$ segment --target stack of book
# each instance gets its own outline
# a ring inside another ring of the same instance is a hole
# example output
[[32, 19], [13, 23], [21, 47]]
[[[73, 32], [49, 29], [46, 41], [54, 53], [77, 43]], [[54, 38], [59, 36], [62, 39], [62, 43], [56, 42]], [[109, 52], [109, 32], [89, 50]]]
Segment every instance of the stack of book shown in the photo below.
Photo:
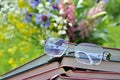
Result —
[[111, 58], [109, 62], [105, 61], [102, 61], [101, 64], [97, 65], [98, 66], [92, 65], [88, 65], [82, 64], [76, 61], [76, 59], [74, 57], [74, 53], [68, 54], [69, 55], [64, 55], [61, 57], [54, 58], [50, 58], [49, 56], [45, 54], [23, 65], [13, 70], [6, 73], [1, 76], [2, 77], [1, 80], [111, 80], [120, 80], [120, 49], [110, 48], [103, 48], [105, 49], [111, 53]]

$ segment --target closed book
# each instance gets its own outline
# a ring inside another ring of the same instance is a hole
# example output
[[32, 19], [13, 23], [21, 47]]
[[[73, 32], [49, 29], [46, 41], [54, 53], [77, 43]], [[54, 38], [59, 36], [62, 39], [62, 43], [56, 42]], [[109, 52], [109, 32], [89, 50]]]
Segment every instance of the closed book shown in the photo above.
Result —
[[116, 72], [120, 72], [120, 62], [114, 62], [102, 61], [101, 64], [97, 65], [88, 65], [80, 63], [73, 57], [68, 56], [70, 57], [66, 56], [67, 57], [64, 56], [61, 62], [61, 67], [67, 66], [70, 67], [80, 68], [85, 69], [97, 70], [106, 71]]
[[7, 78], [17, 74], [25, 71], [37, 66], [47, 63], [48, 61], [49, 56], [47, 55], [43, 55], [39, 57], [24, 64], [6, 73], [2, 75], [3, 80], [5, 78]]
[[104, 47], [102, 48], [107, 51], [111, 54], [110, 62], [111, 61], [120, 62], [120, 49], [116, 48]]
[[[16, 68], [2, 75], [1, 76], [1, 80], [10, 79], [14, 78], [14, 79], [20, 76], [24, 77], [21, 75], [25, 74], [26, 75], [28, 71], [28, 76], [30, 73], [31, 75], [33, 71], [34, 74], [36, 71], [40, 72], [45, 72], [43, 71], [49, 70], [54, 68], [58, 68], [59, 65], [57, 61], [55, 59], [55, 62], [52, 58], [50, 59], [51, 58], [47, 55], [45, 54], [39, 57], [24, 64], [19, 67]], [[43, 66], [48, 67], [46, 66], [51, 66], [52, 65], [52, 67], [45, 69], [43, 69], [45, 68], [41, 66]], [[42, 71], [40, 71], [41, 69], [42, 68], [43, 68]], [[56, 63], [51, 63], [54, 62]], [[51, 64], [49, 64], [50, 62]]]
[[71, 70], [67, 71], [66, 75], [68, 76], [82, 78], [90, 78], [103, 79], [108, 80], [106, 79], [119, 80], [120, 78], [120, 73], [114, 72], [110, 72], [96, 71], [89, 71], [91, 70], [83, 71], [79, 70], [75, 69], [77, 70]]
[[30, 69], [27, 71], [20, 73], [9, 78], [6, 80], [23, 80], [25, 78], [36, 75], [46, 72], [53, 70], [57, 68], [59, 68], [59, 63], [57, 62], [51, 62], [53, 63], [48, 63], [38, 67], [34, 68], [33, 67], [30, 71]]
[[81, 79], [78, 75], [77, 77], [72, 76], [68, 76], [64, 74], [65, 75], [61, 74], [59, 75], [58, 75], [54, 77], [50, 78], [50, 80], [106, 80], [108, 79], [98, 78], [88, 78], [86, 77], [82, 78], [81, 76]]
[[55, 68], [57, 69], [50, 70], [46, 72], [35, 75], [31, 76], [27, 78], [21, 79], [24, 80], [47, 80], [56, 75], [62, 74], [65, 73], [64, 69], [63, 68]]

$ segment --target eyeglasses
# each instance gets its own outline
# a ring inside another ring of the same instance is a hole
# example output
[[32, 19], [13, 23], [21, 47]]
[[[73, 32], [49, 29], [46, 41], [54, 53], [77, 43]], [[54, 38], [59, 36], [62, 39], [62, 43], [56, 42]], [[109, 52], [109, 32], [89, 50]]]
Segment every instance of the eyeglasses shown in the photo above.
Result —
[[[110, 60], [111, 54], [107, 51], [106, 51], [101, 47], [94, 44], [88, 43], [81, 43], [77, 45], [73, 45], [68, 43], [68, 42], [63, 39], [57, 38], [48, 38], [46, 41], [45, 45], [44, 46], [44, 50], [46, 54], [52, 57], [60, 57], [66, 53], [69, 52], [67, 53], [73, 52], [75, 53], [75, 57], [78, 62], [81, 63], [89, 65], [96, 65], [100, 64], [102, 60], [106, 60], [106, 61]], [[74, 48], [70, 48], [71, 45], [75, 47]]]

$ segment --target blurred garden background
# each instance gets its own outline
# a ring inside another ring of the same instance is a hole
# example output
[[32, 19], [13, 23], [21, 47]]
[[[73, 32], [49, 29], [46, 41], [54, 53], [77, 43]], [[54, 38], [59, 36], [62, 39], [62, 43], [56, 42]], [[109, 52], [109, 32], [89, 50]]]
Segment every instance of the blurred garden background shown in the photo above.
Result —
[[[99, 4], [101, 0], [49, 0], [0, 0], [0, 75], [17, 67], [29, 61], [38, 57], [43, 54], [44, 54], [44, 50], [43, 47], [45, 40], [46, 37], [50, 36], [63, 38], [71, 42], [78, 43], [87, 42], [96, 44], [100, 46], [116, 48], [120, 48], [120, 0], [103, 0], [103, 3]], [[68, 10], [68, 15], [67, 13]]]

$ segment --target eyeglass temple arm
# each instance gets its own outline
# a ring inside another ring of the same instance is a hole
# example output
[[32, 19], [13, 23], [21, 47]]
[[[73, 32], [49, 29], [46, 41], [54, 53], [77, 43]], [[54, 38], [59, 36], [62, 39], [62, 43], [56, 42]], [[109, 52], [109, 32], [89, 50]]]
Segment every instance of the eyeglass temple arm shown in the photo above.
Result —
[[93, 65], [94, 63], [94, 62], [90, 56], [86, 53], [85, 53], [88, 57], [90, 61], [90, 64]]
[[[94, 63], [94, 62], [90, 56], [91, 52], [89, 55], [87, 52], [81, 51], [76, 51], [76, 53], [82, 52], [87, 55], [87, 56], [89, 60], [91, 65], [95, 64]], [[82, 56], [81, 55], [81, 57], [82, 57]]]
[[87, 53], [88, 55], [93, 56], [99, 58], [101, 58], [101, 55], [103, 59], [106, 60], [110, 60], [111, 55], [108, 51], [104, 51], [103, 54], [103, 55], [98, 54], [94, 53]]

